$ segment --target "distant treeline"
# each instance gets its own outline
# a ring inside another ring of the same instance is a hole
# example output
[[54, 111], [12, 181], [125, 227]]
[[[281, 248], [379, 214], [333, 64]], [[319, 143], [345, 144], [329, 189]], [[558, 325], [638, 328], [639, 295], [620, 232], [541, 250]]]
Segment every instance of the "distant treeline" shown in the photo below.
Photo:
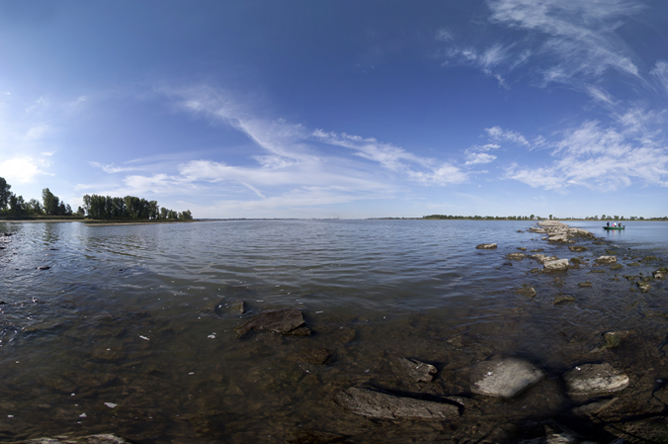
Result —
[[423, 219], [450, 220], [535, 220], [541, 220], [545, 219], [556, 220], [567, 220], [604, 221], [611, 220], [620, 221], [668, 221], [668, 216], [660, 217], [653, 217], [647, 218], [635, 216], [627, 217], [616, 215], [609, 215], [603, 214], [599, 217], [598, 215], [581, 218], [565, 217], [566, 218], [555, 217], [551, 214], [546, 218], [532, 214], [529, 216], [481, 216], [477, 215], [473, 216], [445, 215], [433, 214], [435, 215], [423, 216]]
[[172, 220], [187, 221], [194, 220], [190, 210], [186, 210], [182, 212], [177, 212], [163, 207], [159, 207], [157, 201], [149, 201], [134, 196], [116, 197], [93, 195], [83, 195], [84, 206], [83, 207], [86, 217], [93, 219], [121, 219], [144, 220]]

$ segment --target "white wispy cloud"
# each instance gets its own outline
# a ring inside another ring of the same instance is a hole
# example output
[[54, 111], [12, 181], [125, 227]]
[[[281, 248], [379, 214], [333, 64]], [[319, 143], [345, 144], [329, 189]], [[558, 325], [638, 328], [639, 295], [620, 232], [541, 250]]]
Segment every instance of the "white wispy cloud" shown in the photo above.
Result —
[[[511, 28], [529, 32], [534, 52], [544, 57], [539, 62], [544, 64], [544, 71], [554, 73], [556, 70], [569, 73], [567, 77], [580, 76], [602, 76], [608, 69], [634, 76], [639, 76], [638, 66], [633, 62], [633, 55], [629, 48], [615, 32], [631, 16], [640, 11], [644, 6], [638, 2], [626, 0], [594, 0], [590, 1], [568, 0], [490, 0], [488, 4], [491, 11], [490, 21]], [[545, 80], [555, 79], [552, 75]]]
[[655, 78], [658, 85], [659, 89], [665, 91], [663, 92], [668, 92], [668, 61], [662, 60], [657, 61], [654, 67], [649, 73]]
[[498, 157], [487, 153], [469, 153], [466, 160], [465, 165], [470, 166], [470, 165], [487, 164], [492, 162]]
[[94, 167], [102, 170], [107, 173], [112, 174], [133, 171], [138, 171], [142, 169], [142, 168], [131, 166], [117, 166], [114, 164], [102, 164], [98, 162], [90, 161], [89, 164]]
[[347, 148], [355, 151], [358, 156], [378, 163], [389, 170], [402, 173], [412, 180], [423, 184], [436, 185], [457, 184], [467, 180], [467, 175], [458, 167], [448, 162], [439, 161], [435, 159], [418, 156], [392, 144], [380, 142], [374, 138], [364, 138], [359, 136], [342, 133], [328, 132], [318, 129], [313, 132], [314, 137], [326, 143]]
[[496, 126], [489, 128], [485, 128], [485, 131], [491, 140], [499, 142], [504, 141], [508, 141], [516, 144], [525, 146], [530, 148], [531, 144], [522, 134], [517, 132], [509, 130], [505, 130], [498, 126]]
[[[552, 155], [554, 160], [550, 166], [531, 168], [513, 165], [506, 169], [506, 178], [517, 180], [534, 187], [556, 190], [563, 190], [574, 185], [584, 186], [600, 191], [615, 190], [637, 182], [647, 185], [668, 186], [668, 151], [649, 136], [637, 138], [638, 125], [629, 125], [627, 130], [623, 131], [610, 127], [603, 128], [598, 121], [589, 121], [576, 128], [566, 132], [563, 137], [553, 145]], [[631, 120], [638, 119], [638, 114], [625, 116]]]

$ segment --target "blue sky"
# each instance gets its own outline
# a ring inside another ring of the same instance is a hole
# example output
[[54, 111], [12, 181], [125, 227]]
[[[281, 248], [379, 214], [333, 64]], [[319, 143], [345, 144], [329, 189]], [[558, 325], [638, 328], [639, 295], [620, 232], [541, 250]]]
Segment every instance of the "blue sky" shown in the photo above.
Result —
[[75, 209], [85, 194], [146, 197], [175, 210], [191, 209], [195, 217], [339, 217], [421, 216], [426, 214], [581, 216], [608, 214], [649, 217], [668, 215], [668, 2], [657, 0], [490, 0], [398, 2], [389, 0], [115, 1], [2, 1], [0, 10], [0, 173], [24, 199], [39, 198], [45, 186]]

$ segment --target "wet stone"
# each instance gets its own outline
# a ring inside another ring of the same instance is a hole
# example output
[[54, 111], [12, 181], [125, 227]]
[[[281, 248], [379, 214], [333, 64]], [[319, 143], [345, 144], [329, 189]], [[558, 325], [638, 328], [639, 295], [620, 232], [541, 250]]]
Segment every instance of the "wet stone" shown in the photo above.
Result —
[[587, 250], [587, 247], [583, 246], [569, 246], [569, 250], [572, 252], [582, 252]]
[[558, 296], [553, 300], [553, 305], [559, 305], [564, 303], [575, 302], [576, 298], [572, 296]]
[[597, 415], [609, 408], [617, 402], [619, 398], [613, 398], [611, 399], [606, 399], [585, 404], [572, 409], [572, 413], [578, 416], [584, 416]]
[[400, 358], [392, 362], [396, 373], [403, 375], [409, 379], [416, 382], [429, 382], [433, 380], [437, 372], [436, 366], [416, 360], [404, 358]]
[[563, 271], [569, 268], [569, 259], [557, 259], [555, 260], [548, 260], [543, 263], [544, 271]]
[[[287, 334], [304, 326], [305, 322], [302, 313], [299, 309], [288, 308], [276, 309], [263, 311], [241, 326], [234, 329], [235, 333], [239, 339], [252, 330], [257, 330], [259, 331], [266, 330], [282, 334]], [[305, 329], [297, 335], [307, 335], [311, 333], [309, 329], [307, 334]]]
[[239, 314], [244, 314], [246, 311], [245, 301], [238, 301], [233, 303], [232, 302], [230, 309], [232, 313]]
[[627, 338], [633, 335], [635, 332], [628, 330], [624, 331], [618, 331], [606, 332], [604, 335], [604, 339], [606, 343], [606, 348], [609, 349], [615, 348], [621, 345], [623, 339]]
[[536, 296], [537, 292], [534, 287], [531, 286], [527, 284], [524, 284], [524, 285], [516, 290], [517, 293], [524, 296], [532, 298]]
[[498, 245], [496, 244], [498, 243], [484, 243], [476, 246], [476, 249], [496, 249]]
[[578, 282], [578, 286], [585, 288], [588, 288], [593, 286], [592, 282], [588, 281], [583, 282], [579, 283]]
[[615, 263], [617, 262], [617, 258], [616, 256], [608, 255], [603, 255], [596, 259], [595, 262], [601, 264], [606, 264]]
[[629, 384], [629, 380], [628, 376], [616, 370], [607, 362], [602, 364], [586, 364], [576, 367], [564, 375], [564, 380], [566, 383], [570, 395], [593, 395], [620, 391], [626, 388]]
[[643, 281], [639, 281], [636, 285], [642, 292], [648, 292], [652, 288], [650, 284], [647, 282]]
[[338, 393], [335, 398], [338, 404], [356, 414], [369, 417], [385, 419], [414, 418], [442, 420], [447, 419], [453, 419], [459, 417], [459, 407], [454, 403], [438, 402], [394, 395], [370, 389], [352, 387]]
[[506, 256], [507, 259], [517, 260], [521, 260], [524, 259], [527, 255], [523, 253], [511, 253]]
[[506, 358], [480, 362], [473, 368], [471, 376], [471, 390], [475, 393], [494, 397], [511, 398], [543, 379], [545, 375], [543, 371], [526, 361], [514, 358]]

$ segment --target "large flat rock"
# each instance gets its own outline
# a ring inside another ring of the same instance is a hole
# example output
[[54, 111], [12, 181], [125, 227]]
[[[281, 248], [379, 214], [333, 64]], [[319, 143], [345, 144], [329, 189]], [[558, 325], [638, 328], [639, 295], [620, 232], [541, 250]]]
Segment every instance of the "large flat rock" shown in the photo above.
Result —
[[570, 395], [594, 395], [603, 393], [616, 392], [625, 389], [629, 384], [629, 380], [628, 376], [620, 372], [607, 363], [601, 364], [585, 364], [576, 367], [564, 375], [564, 382], [565, 380]]
[[494, 397], [511, 398], [543, 379], [545, 375], [543, 371], [526, 361], [515, 358], [507, 358], [488, 361], [484, 361], [477, 364], [472, 371], [471, 378], [471, 390], [475, 393]]
[[436, 402], [401, 396], [397, 396], [370, 389], [352, 387], [338, 393], [336, 399], [341, 406], [359, 415], [375, 418], [387, 419], [410, 418], [433, 419], [439, 420], [459, 417], [459, 408], [455, 404]]

